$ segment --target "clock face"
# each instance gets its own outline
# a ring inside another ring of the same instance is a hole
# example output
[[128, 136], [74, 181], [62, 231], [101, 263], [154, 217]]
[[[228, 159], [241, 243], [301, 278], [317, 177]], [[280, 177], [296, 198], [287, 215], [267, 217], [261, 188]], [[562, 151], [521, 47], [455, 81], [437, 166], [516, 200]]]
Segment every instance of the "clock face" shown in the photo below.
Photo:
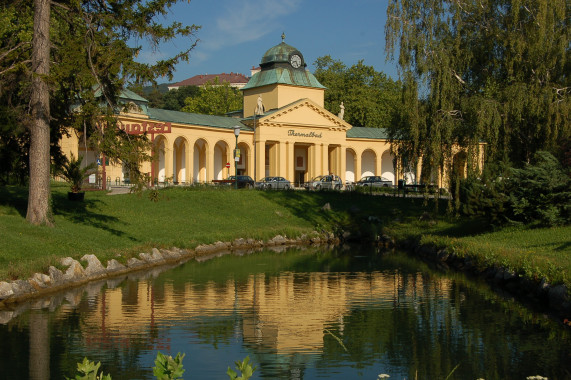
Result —
[[295, 68], [299, 68], [300, 67], [302, 62], [301, 57], [297, 54], [295, 54], [291, 56], [290, 61], [291, 66]]

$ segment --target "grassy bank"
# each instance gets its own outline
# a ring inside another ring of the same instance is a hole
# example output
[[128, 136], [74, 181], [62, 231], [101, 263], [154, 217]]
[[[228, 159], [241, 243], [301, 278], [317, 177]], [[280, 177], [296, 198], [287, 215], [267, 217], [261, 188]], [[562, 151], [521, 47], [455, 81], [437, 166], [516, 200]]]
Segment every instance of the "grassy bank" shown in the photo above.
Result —
[[[141, 252], [149, 252], [151, 248], [193, 248], [198, 245], [241, 238], [268, 239], [278, 234], [295, 237], [317, 230], [333, 230], [339, 227], [357, 229], [367, 238], [379, 233], [382, 229], [398, 239], [413, 238], [424, 242], [453, 247], [457, 253], [477, 255], [483, 263], [498, 263], [558, 282], [571, 283], [569, 276], [571, 265], [571, 226], [551, 229], [507, 229], [492, 232], [480, 221], [448, 219], [441, 213], [437, 222], [419, 221], [420, 215], [434, 208], [431, 202], [427, 204], [423, 199], [401, 198], [354, 193], [320, 192], [274, 192], [171, 188], [160, 191], [160, 200], [152, 203], [145, 194], [141, 197], [131, 194], [109, 196], [102, 192], [88, 192], [83, 203], [67, 201], [67, 186], [55, 184], [52, 193], [55, 227], [32, 227], [25, 220], [27, 197], [26, 189], [14, 187], [0, 187], [0, 281], [28, 277], [34, 272], [46, 271], [49, 265], [58, 265], [59, 258], [68, 256], [79, 258], [85, 254], [95, 254], [103, 261], [116, 257], [123, 262]], [[376, 216], [382, 223], [371, 223], [370, 216]], [[331, 206], [331, 210], [322, 210], [327, 202]]]
[[571, 290], [571, 226], [567, 226], [547, 228], [538, 228], [510, 226], [499, 229], [491, 229], [483, 220], [471, 220], [443, 217], [436, 222], [432, 221], [421, 221], [416, 218], [409, 218], [404, 222], [391, 224], [386, 231], [397, 240], [411, 239], [423, 244], [434, 245], [438, 247], [445, 247], [462, 257], [470, 255], [475, 258], [477, 263], [483, 267], [492, 266], [502, 266], [536, 279], [546, 278], [550, 283], [565, 283]]
[[[14, 187], [0, 187], [0, 234], [2, 242], [0, 246], [0, 279], [26, 278], [35, 271], [46, 271], [49, 266], [57, 264], [59, 258], [68, 256], [79, 258], [86, 254], [95, 254], [102, 260], [117, 258], [122, 261], [141, 252], [149, 252], [152, 247], [163, 248], [193, 248], [200, 244], [244, 238], [269, 239], [279, 234], [294, 237], [322, 229], [329, 230], [340, 223], [347, 223], [351, 211], [365, 210], [372, 215], [382, 213], [387, 204], [369, 201], [371, 197], [360, 194], [342, 194], [331, 192], [308, 193], [299, 191], [283, 192], [266, 192], [228, 189], [172, 188], [161, 190], [158, 203], [150, 201], [146, 193], [142, 197], [132, 194], [109, 196], [102, 192], [87, 192], [84, 203], [67, 201], [67, 186], [54, 183], [52, 193], [55, 227], [35, 227], [26, 223], [27, 189]], [[393, 208], [414, 207], [408, 202], [392, 198]], [[327, 202], [332, 206], [330, 211], [321, 210]]]

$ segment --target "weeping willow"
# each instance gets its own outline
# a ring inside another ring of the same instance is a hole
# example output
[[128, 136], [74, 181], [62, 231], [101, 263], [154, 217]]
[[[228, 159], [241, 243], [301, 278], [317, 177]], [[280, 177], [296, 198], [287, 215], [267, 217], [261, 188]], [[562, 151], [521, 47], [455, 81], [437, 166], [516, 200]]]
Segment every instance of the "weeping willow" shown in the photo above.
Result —
[[516, 165], [529, 161], [536, 151], [545, 150], [558, 154], [571, 136], [570, 117], [571, 101], [570, 22], [571, 4], [565, 0], [390, 0], [387, 10], [386, 37], [386, 51], [388, 60], [398, 59], [399, 75], [403, 83], [401, 121], [390, 126], [390, 134], [396, 153], [416, 163], [422, 156], [424, 178], [433, 178], [435, 171], [452, 173], [451, 158], [460, 146], [467, 154], [468, 176], [478, 172], [477, 147], [480, 142], [486, 142], [486, 161], [510, 162]]

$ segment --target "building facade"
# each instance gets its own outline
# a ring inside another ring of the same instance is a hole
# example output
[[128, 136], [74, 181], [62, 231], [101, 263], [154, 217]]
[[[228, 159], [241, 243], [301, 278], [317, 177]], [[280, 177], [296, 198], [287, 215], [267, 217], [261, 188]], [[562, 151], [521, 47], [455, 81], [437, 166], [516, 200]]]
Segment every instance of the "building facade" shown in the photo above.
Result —
[[[250, 175], [255, 181], [267, 176], [282, 176], [298, 186], [318, 175], [336, 174], [345, 182], [353, 182], [369, 175], [382, 176], [396, 184], [398, 179], [405, 178], [414, 183], [420, 174], [420, 166], [403, 172], [391, 151], [386, 130], [377, 128], [353, 127], [343, 120], [342, 110], [337, 116], [324, 108], [324, 94], [326, 90], [308, 70], [301, 52], [283, 41], [267, 51], [262, 58], [259, 71], [254, 74], [243, 88], [243, 109], [239, 117], [211, 116], [151, 108], [145, 99], [129, 91], [124, 91], [120, 100], [129, 104], [129, 111], [119, 114], [119, 127], [131, 134], [147, 133], [155, 146], [155, 160], [142, 169], [156, 182], [182, 184], [205, 183], [235, 175], [234, 152], [236, 145], [235, 128], [239, 126], [237, 172], [241, 175]], [[73, 133], [60, 142], [65, 153], [86, 156], [86, 163], [98, 161], [95, 153], [83, 148]], [[106, 179], [111, 185], [128, 182], [128, 174], [121, 163], [110, 163], [105, 168]], [[442, 187], [442, 175], [433, 181]], [[459, 158], [458, 166], [465, 167], [466, 163]]]

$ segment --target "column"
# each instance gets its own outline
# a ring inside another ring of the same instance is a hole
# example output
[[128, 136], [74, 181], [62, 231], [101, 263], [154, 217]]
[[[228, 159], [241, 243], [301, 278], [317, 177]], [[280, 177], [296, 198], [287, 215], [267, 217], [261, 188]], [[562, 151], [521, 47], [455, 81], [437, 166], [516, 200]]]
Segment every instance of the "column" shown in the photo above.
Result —
[[375, 166], [375, 175], [377, 176], [381, 176], [382, 174], [382, 153], [380, 156], [377, 151], [373, 151], [375, 152], [376, 159]]
[[277, 157], [278, 155], [276, 164], [278, 168], [278, 175], [287, 178], [287, 168], [288, 164], [287, 155], [287, 142], [278, 142], [277, 145], [278, 152]]
[[164, 156], [165, 162], [165, 184], [168, 182], [172, 183], [173, 180], [175, 176], [174, 174], [173, 167], [173, 161], [174, 147], [169, 145], [168, 139], [167, 141], [165, 138], [164, 142], [165, 150]]
[[361, 173], [362, 175], [361, 168], [361, 158], [362, 153], [357, 151], [355, 151], [355, 182], [359, 181], [361, 178]]
[[185, 153], [185, 169], [186, 173], [185, 177], [185, 181], [191, 184], [193, 183], [194, 175], [194, 143], [187, 142], [186, 144]]
[[286, 156], [286, 167], [285, 178], [292, 182], [292, 185], [295, 181], [295, 168], [294, 143], [290, 142], [286, 142], [285, 144]]
[[329, 164], [329, 155], [328, 144], [322, 143], [321, 146], [321, 169], [319, 174], [322, 175], [326, 175], [330, 173], [332, 169]]
[[214, 147], [211, 148], [209, 143], [205, 144], [205, 152], [206, 168], [206, 172], [205, 181], [207, 182], [211, 182], [214, 178], [213, 171], [214, 173]]
[[340, 173], [338, 174], [341, 178], [341, 179], [344, 185], [345, 184], [346, 178], [346, 147], [344, 146], [340, 146], [337, 148], [338, 152], [338, 157], [339, 165], [338, 165]]
[[255, 144], [255, 154], [256, 158], [255, 167], [255, 174], [257, 178], [254, 180], [259, 180], [265, 176], [265, 148], [266, 140], [258, 140]]
[[423, 163], [422, 157], [420, 157], [416, 165], [416, 171], [415, 173], [416, 177], [415, 179], [416, 183], [420, 183], [422, 166], [422, 161]]
[[307, 165], [308, 179], [309, 180], [316, 176], [316, 155], [317, 157], [316, 151], [317, 149], [315, 144], [313, 144], [309, 146], [308, 151]]
[[[232, 176], [234, 172], [235, 163], [235, 159], [233, 156], [233, 150], [228, 147], [226, 147], [226, 155], [225, 162], [222, 163], [223, 166], [222, 177], [224, 179], [228, 178], [231, 174]], [[230, 169], [226, 168], [226, 163], [230, 163]], [[242, 151], [241, 154], [243, 153]]]

